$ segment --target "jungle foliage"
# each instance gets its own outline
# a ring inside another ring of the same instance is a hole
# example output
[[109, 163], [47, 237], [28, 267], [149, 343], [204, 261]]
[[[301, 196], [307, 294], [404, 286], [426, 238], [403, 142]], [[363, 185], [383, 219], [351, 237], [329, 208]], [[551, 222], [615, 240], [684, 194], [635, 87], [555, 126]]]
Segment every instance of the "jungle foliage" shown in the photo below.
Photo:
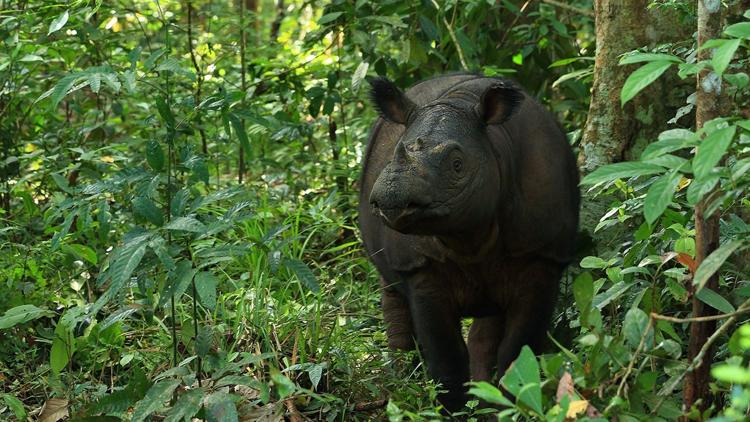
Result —
[[[445, 418], [418, 354], [388, 351], [379, 306], [378, 276], [363, 251], [356, 227], [357, 181], [368, 132], [376, 114], [368, 100], [367, 76], [388, 76], [402, 87], [439, 73], [468, 70], [513, 78], [554, 112], [576, 149], [587, 118], [596, 46], [593, 1], [445, 0], [401, 1], [135, 0], [0, 0], [0, 405], [0, 420], [210, 420], [424, 420]], [[593, 227], [581, 227], [580, 255], [563, 280], [548, 352], [538, 357], [525, 348], [502, 381], [473, 384], [465, 418], [497, 417], [515, 420], [673, 420], [681, 418], [743, 421], [750, 405], [750, 295], [748, 264], [750, 160], [750, 10], [727, 16], [722, 36], [701, 47], [713, 49], [710, 60], [696, 60], [697, 41], [691, 38], [624, 55], [620, 63], [633, 69], [619, 97], [624, 105], [658, 79], [671, 76], [689, 83], [674, 85], [685, 106], [658, 119], [665, 130], [640, 153], [640, 159], [601, 167], [583, 178], [584, 208], [589, 200], [604, 201], [608, 209]], [[710, 352], [700, 357], [713, 363], [708, 406], [682, 409], [682, 381], [697, 362], [686, 357], [693, 295], [720, 313]], [[714, 90], [721, 90], [728, 103], [724, 114], [697, 129], [690, 117], [695, 105], [696, 73], [711, 70]], [[699, 264], [696, 260], [694, 206], [704, 200], [720, 215], [719, 248]], [[653, 0], [653, 11], [677, 14], [682, 24], [696, 27], [694, 1]], [[706, 280], [719, 273], [719, 287], [707, 288]]]

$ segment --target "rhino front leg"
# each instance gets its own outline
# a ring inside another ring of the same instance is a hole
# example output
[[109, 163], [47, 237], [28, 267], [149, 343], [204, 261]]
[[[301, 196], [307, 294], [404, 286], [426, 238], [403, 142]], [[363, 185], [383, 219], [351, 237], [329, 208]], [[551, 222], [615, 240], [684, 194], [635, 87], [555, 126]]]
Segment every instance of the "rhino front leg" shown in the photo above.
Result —
[[468, 337], [468, 347], [470, 358], [470, 367], [472, 380], [477, 381], [491, 381], [497, 357], [498, 347], [502, 339], [504, 323], [502, 315], [493, 316], [474, 319], [471, 326]]
[[423, 351], [427, 366], [428, 372], [433, 379], [442, 385], [442, 390], [448, 390], [437, 397], [447, 410], [453, 412], [462, 408], [467, 399], [465, 383], [469, 380], [469, 358], [467, 349], [461, 333], [459, 316], [454, 312], [450, 302], [436, 293], [413, 291], [410, 297], [410, 304], [417, 339]]
[[511, 305], [506, 309], [505, 332], [498, 349], [497, 360], [498, 377], [502, 377], [509, 366], [516, 358], [524, 345], [528, 345], [537, 353], [544, 342], [551, 317], [554, 310], [561, 271], [557, 266], [543, 263], [538, 263], [529, 266], [521, 272], [519, 280], [527, 282], [528, 288], [519, 290]]
[[412, 327], [412, 320], [408, 302], [405, 297], [389, 286], [385, 280], [381, 277], [380, 281], [381, 287], [381, 304], [383, 312], [386, 329], [386, 334], [389, 348], [393, 350], [412, 350], [415, 348], [414, 335]]

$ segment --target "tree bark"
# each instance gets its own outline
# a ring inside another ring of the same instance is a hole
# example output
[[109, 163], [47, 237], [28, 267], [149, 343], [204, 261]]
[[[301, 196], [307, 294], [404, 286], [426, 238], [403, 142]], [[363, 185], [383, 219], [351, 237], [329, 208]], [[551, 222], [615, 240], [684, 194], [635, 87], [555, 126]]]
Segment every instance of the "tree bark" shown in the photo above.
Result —
[[603, 165], [635, 158], [646, 145], [655, 139], [657, 134], [664, 129], [670, 109], [678, 107], [683, 104], [670, 104], [670, 95], [674, 90], [674, 82], [663, 76], [622, 108], [620, 101], [620, 95], [624, 82], [638, 65], [622, 66], [618, 64], [621, 55], [644, 46], [654, 46], [662, 43], [690, 38], [690, 34], [680, 22], [676, 13], [648, 8], [649, 0], [594, 0], [596, 36], [596, 49], [593, 86], [589, 113], [580, 147], [579, 166], [583, 173], [588, 173]]
[[[698, 265], [719, 246], [719, 216], [717, 212], [707, 216], [707, 206], [712, 195], [708, 194], [695, 208], [696, 250], [696, 260]], [[684, 410], [688, 412], [695, 405], [701, 412], [709, 407], [711, 400], [709, 393], [709, 387], [712, 350], [709, 350], [700, 366], [688, 373], [685, 379], [683, 391]], [[696, 84], [696, 130], [701, 129], [706, 122], [722, 115], [722, 90], [714, 88], [715, 84], [703, 84], [706, 78], [717, 76], [709, 69], [704, 69], [698, 74]], [[703, 45], [708, 40], [721, 37], [722, 25], [721, 2], [713, 0], [698, 0], [698, 46]], [[710, 336], [716, 329], [716, 321], [693, 322], [690, 327], [690, 337], [688, 347], [688, 361], [692, 361]], [[694, 294], [695, 288], [691, 286], [693, 318], [717, 314], [716, 310], [700, 301]], [[709, 60], [711, 56], [711, 48], [698, 51], [697, 61]], [[718, 275], [714, 274], [704, 287], [714, 290], [718, 289]]]

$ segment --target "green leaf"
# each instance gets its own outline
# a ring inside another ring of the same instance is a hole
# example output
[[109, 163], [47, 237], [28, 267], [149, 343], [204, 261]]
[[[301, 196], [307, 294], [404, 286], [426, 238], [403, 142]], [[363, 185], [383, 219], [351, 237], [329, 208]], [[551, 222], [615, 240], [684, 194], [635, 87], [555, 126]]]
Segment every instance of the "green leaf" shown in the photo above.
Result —
[[170, 132], [174, 131], [175, 127], [175, 119], [173, 114], [169, 105], [163, 97], [159, 96], [155, 98], [157, 110], [161, 117], [164, 122], [166, 127]]
[[633, 177], [661, 173], [665, 171], [664, 167], [658, 165], [640, 162], [631, 161], [629, 162], [623, 162], [602, 166], [586, 176], [581, 182], [582, 185], [592, 185], [604, 182], [612, 181], [617, 179]]
[[167, 414], [163, 422], [174, 422], [191, 421], [200, 409], [201, 405], [201, 401], [205, 392], [201, 387], [189, 390], [188, 390], [181, 394], [177, 401]]
[[154, 171], [158, 172], [162, 171], [165, 162], [165, 158], [163, 150], [159, 142], [152, 139], [147, 142], [146, 147], [146, 155], [147, 161], [149, 165]]
[[24, 323], [43, 317], [50, 317], [54, 315], [54, 312], [47, 310], [49, 309], [39, 308], [30, 304], [22, 305], [7, 310], [0, 319], [0, 330], [10, 328], [16, 325]]
[[244, 150], [245, 156], [249, 158], [250, 148], [250, 144], [248, 139], [247, 134], [239, 117], [236, 114], [232, 113], [229, 116], [229, 120], [232, 126], [232, 128], [238, 138], [239, 141]]
[[746, 367], [724, 364], [711, 368], [711, 375], [718, 380], [734, 384], [750, 384], [750, 371]]
[[682, 61], [680, 58], [673, 55], [660, 53], [634, 53], [632, 54], [628, 54], [622, 57], [619, 62], [619, 65], [624, 65], [643, 62], [662, 62], [666, 61], [676, 63], [681, 63]]
[[704, 287], [695, 294], [698, 299], [708, 305], [724, 313], [731, 313], [735, 311], [735, 309], [726, 299], [710, 288]]
[[539, 366], [535, 356], [529, 346], [524, 345], [519, 355], [509, 368], [501, 381], [502, 385], [512, 394], [517, 397], [517, 401], [521, 402], [541, 415], [543, 414], [542, 405], [542, 398], [540, 382]]
[[725, 74], [724, 77], [728, 82], [736, 87], [741, 89], [746, 87], [750, 81], [750, 76], [742, 71], [737, 73], [729, 74]]
[[165, 289], [162, 291], [158, 306], [162, 307], [169, 303], [172, 297], [174, 297], [177, 302], [187, 289], [194, 277], [197, 271], [192, 265], [192, 261], [188, 260], [182, 260], [176, 264], [176, 269], [168, 274], [168, 283]]
[[334, 21], [344, 13], [342, 12], [334, 12], [323, 15], [318, 21], [318, 25], [322, 26], [326, 24]]
[[736, 51], [740, 44], [740, 39], [732, 39], [730, 40], [723, 40], [722, 44], [714, 50], [711, 62], [715, 72], [721, 76], [728, 66]]
[[687, 200], [689, 205], [694, 206], [703, 198], [703, 196], [712, 190], [720, 180], [720, 176], [717, 174], [710, 174], [702, 179], [694, 179], [688, 187], [687, 194]]
[[17, 398], [13, 395], [5, 393], [1, 395], [3, 396], [3, 400], [7, 406], [11, 409], [17, 420], [21, 421], [25, 421], [27, 418], [27, 414], [24, 407], [23, 403]]
[[685, 129], [670, 129], [659, 134], [658, 141], [652, 143], [646, 146], [646, 147], [641, 155], [641, 160], [645, 160], [652, 159], [677, 150], [693, 146], [697, 144], [697, 137], [692, 131]]
[[48, 31], [47, 36], [63, 28], [67, 22], [69, 18], [69, 12], [70, 11], [66, 10], [53, 20], [50, 25]]
[[68, 233], [74, 220], [78, 213], [76, 212], [69, 212], [66, 216], [59, 230], [55, 232], [51, 241], [51, 245], [50, 247], [52, 251], [55, 251], [58, 247], [61, 241]]
[[728, 26], [724, 31], [724, 33], [732, 37], [739, 38], [750, 38], [750, 22], [741, 22]]
[[661, 215], [666, 209], [671, 202], [677, 186], [683, 176], [678, 171], [673, 170], [663, 175], [651, 185], [647, 193], [643, 206], [644, 217], [649, 224], [653, 224]]
[[702, 290], [709, 279], [736, 250], [745, 246], [744, 242], [741, 240], [736, 240], [731, 242], [723, 244], [704, 259], [700, 264], [693, 279], [693, 283], [698, 291]]
[[94, 305], [91, 312], [95, 313], [111, 299], [115, 296], [127, 281], [129, 281], [132, 274], [139, 264], [145, 253], [150, 238], [150, 234], [142, 234], [129, 239], [119, 248], [113, 253], [110, 266], [106, 273], [99, 280], [100, 283], [107, 279], [105, 276], [111, 277], [111, 282], [108, 289], [99, 298]]
[[65, 252], [74, 256], [82, 259], [94, 265], [96, 265], [98, 261], [97, 255], [95, 251], [89, 247], [81, 244], [70, 244], [68, 245], [63, 245], [61, 249]]
[[583, 268], [592, 269], [603, 269], [608, 266], [608, 262], [599, 257], [593, 256], [586, 256], [581, 260], [580, 265]]
[[[641, 340], [648, 325], [648, 317], [645, 312], [638, 308], [630, 308], [626, 314], [622, 330], [624, 338], [632, 349], [637, 348]], [[645, 334], [646, 337], [644, 345], [648, 351], [653, 345], [653, 329], [649, 328], [649, 332]]]
[[139, 196], [133, 199], [133, 211], [136, 216], [145, 220], [159, 227], [163, 225], [164, 221], [163, 213], [150, 198]]
[[206, 358], [211, 349], [213, 342], [214, 337], [212, 329], [209, 327], [199, 327], [198, 333], [195, 337], [195, 352], [198, 357], [202, 358]]
[[472, 382], [468, 393], [477, 397], [480, 399], [490, 403], [498, 404], [503, 406], [512, 407], [513, 403], [503, 395], [501, 391], [493, 385], [481, 380], [480, 382]]
[[420, 13], [419, 18], [420, 27], [422, 31], [429, 40], [439, 41], [439, 32], [433, 21]]
[[581, 322], [584, 326], [588, 325], [588, 317], [594, 295], [594, 289], [592, 275], [588, 272], [583, 272], [574, 280], [573, 287], [573, 292], [575, 301], [581, 316]]
[[[73, 87], [77, 81], [79, 81], [83, 76], [79, 73], [75, 73], [67, 75], [59, 80], [55, 86], [49, 91], [38, 98], [37, 101], [42, 99], [49, 95], [51, 96], [51, 108], [55, 109], [62, 99], [69, 93], [74, 91]], [[86, 84], [76, 87], [76, 89], [82, 88]]]
[[298, 389], [294, 382], [281, 373], [276, 372], [271, 374], [271, 378], [278, 392], [280, 399], [284, 399], [294, 393]]
[[293, 258], [285, 258], [282, 262], [286, 268], [290, 269], [305, 286], [313, 292], [319, 292], [319, 286], [316, 277], [307, 265], [299, 259]]
[[206, 230], [206, 226], [201, 222], [194, 217], [190, 216], [183, 217], [179, 217], [174, 219], [165, 225], [163, 228], [167, 230], [185, 231], [197, 233], [201, 233]]
[[621, 104], [623, 105], [633, 98], [641, 91], [653, 82], [667, 70], [674, 62], [668, 61], [653, 61], [641, 67], [635, 71], [628, 77], [623, 86], [621, 93]]
[[124, 389], [115, 391], [110, 394], [103, 397], [86, 409], [86, 414], [115, 414], [125, 412], [134, 406], [138, 400], [142, 399], [152, 384], [146, 377], [143, 370], [140, 366], [134, 366], [133, 372], [127, 385]]
[[63, 315], [58, 322], [54, 333], [54, 337], [50, 354], [50, 368], [54, 374], [59, 374], [62, 369], [68, 364], [75, 350], [75, 340], [72, 331], [72, 329], [66, 321]]
[[170, 400], [175, 389], [180, 385], [180, 381], [176, 380], [164, 380], [155, 384], [149, 389], [144, 398], [137, 403], [133, 411], [131, 422], [140, 422], [146, 420], [147, 417], [163, 407], [164, 403]]
[[236, 406], [233, 400], [233, 396], [229, 394], [221, 392], [216, 392], [208, 396], [205, 401], [206, 411], [206, 422], [237, 422], [239, 418]]
[[726, 152], [734, 136], [737, 127], [733, 125], [715, 131], [706, 137], [699, 145], [693, 161], [693, 168], [696, 178], [704, 178], [710, 173]]
[[205, 271], [201, 271], [195, 275], [195, 282], [197, 294], [200, 299], [201, 303], [209, 309], [214, 310], [216, 303], [216, 291], [218, 283], [216, 276], [209, 272]]

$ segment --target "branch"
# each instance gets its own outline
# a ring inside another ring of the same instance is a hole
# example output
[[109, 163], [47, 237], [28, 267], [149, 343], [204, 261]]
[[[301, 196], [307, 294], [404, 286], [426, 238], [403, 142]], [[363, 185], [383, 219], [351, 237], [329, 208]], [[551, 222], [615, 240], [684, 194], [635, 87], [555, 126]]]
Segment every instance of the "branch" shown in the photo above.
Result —
[[[468, 70], [469, 68], [465, 59], [464, 55], [463, 50], [458, 42], [457, 38], [453, 29], [451, 25], [444, 15], [442, 18], [444, 24], [448, 30], [450, 36], [455, 46], [463, 69]], [[440, 10], [440, 6], [438, 4], [436, 0], [432, 0], [432, 3], [437, 10]]]
[[621, 381], [617, 391], [616, 396], [620, 396], [623, 390], [629, 376], [633, 369], [636, 360], [645, 343], [645, 340], [649, 332], [652, 328], [653, 322], [653, 318], [649, 318], [647, 326], [642, 335], [639, 343], [630, 361]]
[[651, 312], [651, 317], [654, 319], [661, 320], [678, 323], [699, 322], [714, 321], [741, 315], [746, 313], [750, 313], [750, 307], [742, 309], [739, 309], [734, 312], [716, 315], [705, 316], [701, 317], [681, 318], [672, 317]]
[[705, 355], [717, 339], [726, 332], [735, 321], [740, 314], [750, 311], [750, 299], [748, 299], [739, 306], [737, 311], [708, 338], [696, 356], [686, 370], [670, 384], [662, 390], [663, 394], [661, 399], [654, 408], [653, 413], [656, 413], [668, 396], [687, 374], [699, 366], [700, 366]]

